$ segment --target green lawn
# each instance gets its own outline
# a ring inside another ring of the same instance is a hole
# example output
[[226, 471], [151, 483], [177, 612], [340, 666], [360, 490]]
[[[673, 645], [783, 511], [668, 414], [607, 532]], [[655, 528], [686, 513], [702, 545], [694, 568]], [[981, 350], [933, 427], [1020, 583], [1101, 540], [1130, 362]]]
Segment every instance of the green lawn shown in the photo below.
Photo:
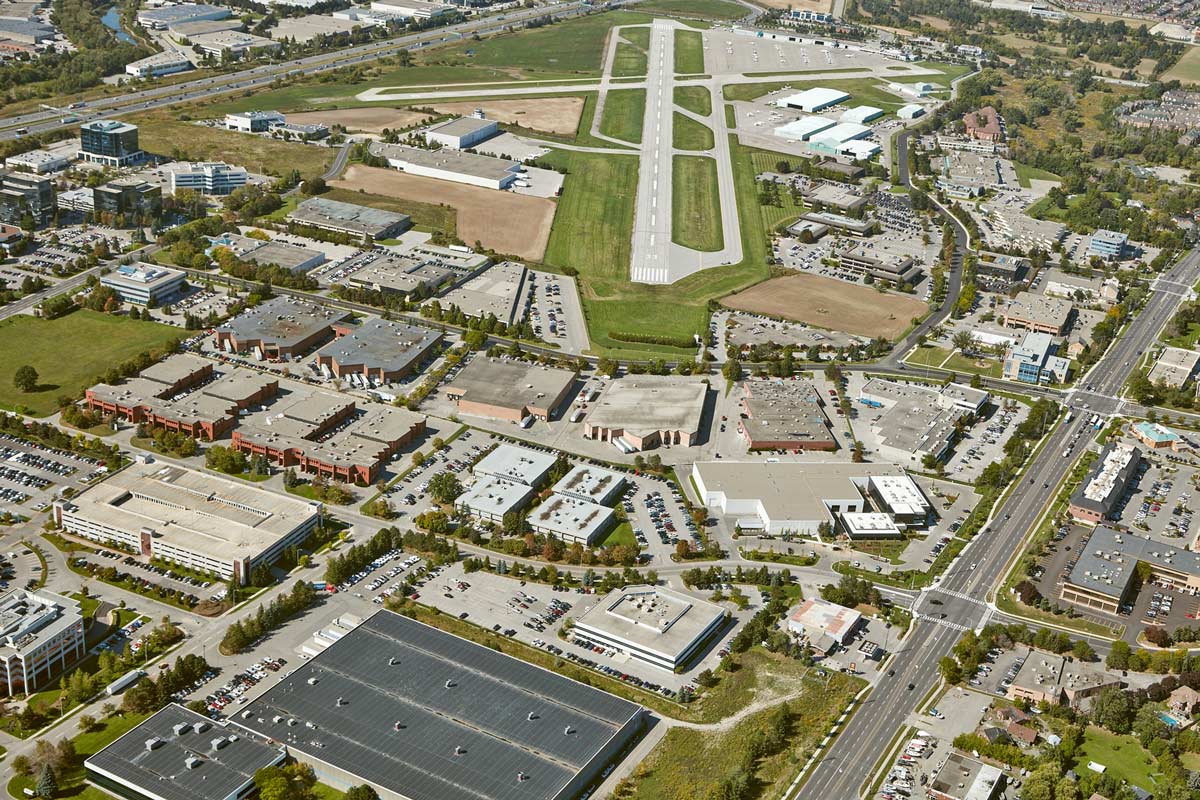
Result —
[[930, 345], [920, 345], [905, 359], [906, 363], [913, 365], [924, 366], [938, 367], [951, 355], [951, 351], [947, 349]]
[[645, 111], [646, 93], [644, 89], [609, 90], [604, 106], [599, 128], [602, 134], [633, 143], [640, 143], [642, 139], [643, 120]]
[[341, 800], [345, 797], [345, 793], [325, 784], [319, 782], [313, 786], [313, 793], [317, 800]]
[[[179, 329], [157, 323], [138, 321], [87, 310], [79, 310], [57, 319], [45, 320], [24, 315], [16, 315], [0, 323], [0, 363], [5, 374], [0, 373], [0, 408], [12, 410], [27, 409], [36, 416], [47, 416], [57, 409], [57, 398], [64, 395], [74, 395], [96, 383], [106, 370], [143, 352], [159, 349], [182, 336]], [[31, 365], [38, 371], [39, 383], [34, 392], [24, 393], [12, 385], [12, 375], [21, 365]]]
[[651, 30], [649, 26], [641, 26], [637, 27], [626, 27], [620, 30], [620, 37], [647, 52], [650, 45], [650, 36]]
[[611, 74], [616, 77], [646, 76], [648, 59], [646, 51], [626, 42], [621, 42], [617, 46]]
[[673, 129], [673, 147], [683, 150], [704, 151], [711, 150], [714, 146], [714, 136], [712, 130], [708, 127], [679, 112], [674, 112]]
[[603, 60], [605, 40], [611, 27], [619, 25], [634, 25], [650, 23], [650, 15], [636, 12], [612, 11], [584, 16], [538, 28], [490, 37], [479, 42], [466, 40], [451, 47], [432, 51], [428, 57], [449, 61], [459, 57], [474, 65], [501, 69], [521, 68], [532, 74], [544, 71], [563, 73], [599, 74]]
[[677, 14], [685, 16], [717, 20], [736, 20], [746, 16], [749, 12], [745, 7], [727, 0], [646, 0], [636, 5], [639, 10], [648, 13]]
[[1061, 182], [1061, 177], [1049, 171], [1030, 166], [1017, 162], [1013, 163], [1020, 185], [1029, 189], [1031, 180], [1044, 180]]
[[676, 30], [674, 42], [674, 71], [678, 74], [703, 74], [705, 70], [702, 33], [696, 31]]
[[1176, 80], [1186, 84], [1193, 84], [1200, 83], [1200, 48], [1187, 48], [1180, 60], [1162, 75], [1162, 81]]
[[672, 240], [681, 245], [704, 251], [717, 251], [723, 246], [723, 239], [717, 178], [716, 161], [708, 156], [673, 156]]
[[610, 531], [599, 543], [600, 546], [610, 546], [625, 545], [636, 549], [640, 549], [632, 530], [632, 525], [627, 521], [619, 524]]
[[1086, 769], [1088, 761], [1094, 761], [1105, 766], [1109, 774], [1149, 791], [1155, 788], [1154, 776], [1160, 775], [1154, 757], [1140, 745], [1137, 739], [1132, 736], [1121, 736], [1091, 725], [1086, 731], [1084, 741], [1076, 761], [1076, 769]]
[[952, 81], [973, 71], [974, 67], [966, 65], [959, 65], [928, 61], [915, 63], [915, 66], [939, 71], [942, 75], [923, 75], [914, 79], [948, 87]]
[[[955, 353], [944, 365], [945, 369], [981, 375], [985, 377], [1000, 378], [1002, 371], [1002, 364], [998, 359], [989, 357], [969, 358], [964, 356], [960, 353]], [[980, 366], [978, 362], [985, 362], [986, 366]]]
[[285, 142], [268, 137], [202, 126], [172, 118], [161, 112], [132, 119], [139, 127], [139, 144], [146, 152], [189, 161], [222, 161], [243, 165], [250, 171], [274, 175], [285, 175], [298, 168], [303, 176], [319, 176], [332, 164], [337, 151], [333, 148], [321, 148], [293, 142]]
[[[54, 796], [58, 800], [112, 800], [112, 796], [85, 783], [84, 761], [138, 725], [150, 715], [120, 714], [105, 719], [97, 725], [97, 729], [91, 732], [82, 733], [73, 739], [76, 756], [69, 765], [63, 768], [57, 775], [58, 790]], [[25, 789], [35, 789], [38, 778], [36, 774], [30, 777], [16, 776], [9, 781], [8, 788], [9, 794], [15, 798], [23, 797]]]
[[441, 232], [450, 237], [457, 236], [457, 212], [453, 209], [436, 203], [393, 198], [374, 194], [351, 191], [347, 189], [333, 188], [321, 195], [326, 198], [410, 215], [413, 225], [423, 229]]
[[674, 88], [673, 100], [676, 105], [701, 115], [707, 116], [711, 114], [711, 93], [706, 87], [696, 86], [679, 86]]
[[91, 620], [94, 616], [100, 604], [99, 598], [91, 595], [85, 596], [77, 592], [69, 596], [80, 603], [80, 608], [81, 614], [85, 620]]
[[1182, 335], [1174, 336], [1164, 339], [1164, 343], [1170, 346], [1178, 347], [1188, 349], [1194, 348], [1200, 339], [1200, 323], [1189, 323], [1187, 333]]

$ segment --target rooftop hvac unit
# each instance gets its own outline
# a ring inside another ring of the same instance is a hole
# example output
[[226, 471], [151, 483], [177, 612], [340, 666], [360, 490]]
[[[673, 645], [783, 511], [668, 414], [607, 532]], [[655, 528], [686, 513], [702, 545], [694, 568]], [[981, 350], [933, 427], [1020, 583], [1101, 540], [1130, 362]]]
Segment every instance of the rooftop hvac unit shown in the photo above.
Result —
[[190, 755], [185, 758], [185, 765], [187, 769], [193, 769], [197, 768], [200, 764], [200, 759], [193, 755]]
[[219, 750], [226, 746], [228, 744], [228, 740], [225, 737], [221, 736], [212, 739], [210, 743], [212, 748], [214, 751]]
[[163, 744], [162, 740], [157, 737], [151, 737], [145, 741], [145, 750], [150, 751], [155, 750]]

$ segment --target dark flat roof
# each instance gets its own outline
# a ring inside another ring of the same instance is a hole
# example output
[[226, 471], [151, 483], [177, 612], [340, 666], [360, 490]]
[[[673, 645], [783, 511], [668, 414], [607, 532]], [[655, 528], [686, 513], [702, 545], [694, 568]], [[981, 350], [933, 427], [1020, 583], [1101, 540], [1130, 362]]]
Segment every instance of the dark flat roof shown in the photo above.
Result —
[[234, 716], [238, 723], [284, 743], [291, 749], [354, 774], [358, 778], [415, 800], [544, 800], [555, 797], [641, 709], [637, 705], [389, 611], [381, 610]]
[[[279, 747], [274, 747], [242, 730], [213, 723], [210, 719], [178, 705], [170, 704], [86, 760], [85, 766], [135, 785], [145, 793], [170, 800], [210, 800], [229, 796], [251, 781], [256, 771], [281, 761], [284, 755]], [[188, 731], [176, 734], [173, 728], [179, 724], [189, 725]], [[190, 755], [197, 758], [196, 766], [189, 768], [185, 762]], [[223, 737], [225, 743], [215, 750], [213, 741]], [[151, 749], [146, 742], [157, 738], [158, 743]]]

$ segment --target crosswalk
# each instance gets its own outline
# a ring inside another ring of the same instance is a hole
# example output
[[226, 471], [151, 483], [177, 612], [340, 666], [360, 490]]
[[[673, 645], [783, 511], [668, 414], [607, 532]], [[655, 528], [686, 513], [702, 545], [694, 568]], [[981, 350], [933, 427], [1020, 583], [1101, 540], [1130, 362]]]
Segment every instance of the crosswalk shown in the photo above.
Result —
[[961, 632], [965, 632], [973, 629], [964, 625], [947, 620], [934, 616], [917, 613], [913, 616], [917, 620], [926, 621]]
[[925, 591], [932, 592], [936, 592], [974, 603], [982, 606], [986, 606], [985, 602], [977, 598], [960, 591], [939, 587], [931, 587]]

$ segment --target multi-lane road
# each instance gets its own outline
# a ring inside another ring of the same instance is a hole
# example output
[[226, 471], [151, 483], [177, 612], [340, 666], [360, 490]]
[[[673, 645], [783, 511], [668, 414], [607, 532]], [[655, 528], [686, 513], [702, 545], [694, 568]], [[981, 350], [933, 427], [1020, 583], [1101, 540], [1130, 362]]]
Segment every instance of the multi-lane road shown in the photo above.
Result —
[[[917, 621], [891, 665], [895, 676], [883, 678], [823, 757], [796, 797], [818, 799], [859, 797], [875, 764], [919, 701], [932, 689], [938, 679], [938, 661], [948, 654], [964, 628], [976, 628], [990, 617], [987, 600], [1053, 497], [1059, 483], [1091, 441], [1089, 436], [1080, 436], [1072, 447], [1070, 441], [1087, 424], [1083, 413], [1072, 423], [1059, 426], [1032, 462], [1021, 482], [995, 510], [992, 523], [972, 541], [936, 586], [923, 594], [935, 594], [941, 605], [933, 606], [923, 597], [913, 604], [918, 613], [936, 611]], [[1161, 288], [1153, 293], [1143, 309], [1090, 373], [1090, 389], [1067, 394], [1069, 405], [1112, 414], [1122, 406], [1118, 396], [1137, 361], [1175, 311], [1186, 289], [1200, 279], [1200, 251], [1191, 251], [1156, 282]]]

